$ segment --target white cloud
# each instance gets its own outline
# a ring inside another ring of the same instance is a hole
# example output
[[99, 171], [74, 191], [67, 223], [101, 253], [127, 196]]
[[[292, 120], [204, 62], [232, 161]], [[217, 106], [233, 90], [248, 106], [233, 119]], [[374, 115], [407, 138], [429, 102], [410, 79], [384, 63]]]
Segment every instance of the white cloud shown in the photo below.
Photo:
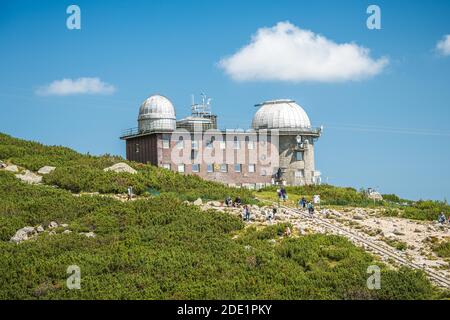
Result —
[[45, 86], [41, 87], [36, 90], [36, 94], [41, 95], [54, 95], [63, 96], [68, 95], [91, 94], [111, 94], [115, 91], [115, 87], [107, 83], [103, 82], [98, 78], [82, 77], [84, 78], [73, 79], [75, 80], [69, 79], [56, 80], [49, 84]]
[[442, 40], [437, 43], [436, 48], [438, 52], [445, 56], [446, 56], [450, 55], [450, 34], [446, 35], [445, 35]]
[[303, 30], [288, 22], [280, 22], [272, 28], [260, 28], [252, 38], [250, 43], [231, 56], [223, 59], [219, 62], [219, 66], [230, 76], [235, 80], [240, 81], [256, 80], [301, 81], [337, 82], [341, 81], [358, 80], [373, 76], [381, 72], [388, 63], [388, 58], [382, 58], [375, 60], [370, 57], [370, 50], [352, 43], [339, 44], [322, 36], [307, 30]]

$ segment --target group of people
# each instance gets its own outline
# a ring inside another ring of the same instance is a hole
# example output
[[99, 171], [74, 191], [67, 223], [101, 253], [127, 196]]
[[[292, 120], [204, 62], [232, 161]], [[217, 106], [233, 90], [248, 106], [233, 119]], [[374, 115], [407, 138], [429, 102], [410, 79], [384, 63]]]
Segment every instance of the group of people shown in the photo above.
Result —
[[450, 226], [450, 214], [447, 221], [447, 219], [444, 213], [442, 212], [441, 212], [438, 217], [438, 221], [441, 225], [442, 224], [448, 223]]
[[225, 200], [224, 202], [227, 207], [239, 207], [241, 206], [242, 202], [241, 198], [238, 196], [235, 198], [234, 203], [230, 196], [228, 196]]
[[298, 202], [298, 207], [303, 209], [307, 209], [310, 215], [313, 215], [315, 209], [313, 204], [312, 201], [307, 201], [305, 197], [302, 197]]

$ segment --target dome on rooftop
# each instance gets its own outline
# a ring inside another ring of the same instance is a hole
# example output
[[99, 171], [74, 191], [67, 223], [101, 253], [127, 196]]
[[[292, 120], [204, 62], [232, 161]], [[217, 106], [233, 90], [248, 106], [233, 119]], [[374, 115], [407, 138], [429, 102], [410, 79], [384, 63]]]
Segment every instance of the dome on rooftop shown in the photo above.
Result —
[[169, 99], [161, 95], [152, 95], [143, 102], [140, 107], [138, 119], [139, 127], [139, 132], [148, 131], [171, 130], [175, 130], [176, 126], [176, 118], [175, 109], [173, 105]]
[[260, 107], [253, 117], [252, 126], [253, 129], [292, 129], [311, 128], [311, 124], [308, 116], [302, 107], [299, 106], [295, 101], [283, 99], [284, 100], [278, 100], [266, 101], [255, 106]]

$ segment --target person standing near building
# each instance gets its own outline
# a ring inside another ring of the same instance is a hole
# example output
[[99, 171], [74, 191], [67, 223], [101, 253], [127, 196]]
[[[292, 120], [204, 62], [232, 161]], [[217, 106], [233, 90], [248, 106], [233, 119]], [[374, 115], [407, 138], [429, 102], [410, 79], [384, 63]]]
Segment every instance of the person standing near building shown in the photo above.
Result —
[[133, 189], [132, 186], [129, 186], [127, 190], [127, 199], [129, 202], [132, 198], [133, 193]]

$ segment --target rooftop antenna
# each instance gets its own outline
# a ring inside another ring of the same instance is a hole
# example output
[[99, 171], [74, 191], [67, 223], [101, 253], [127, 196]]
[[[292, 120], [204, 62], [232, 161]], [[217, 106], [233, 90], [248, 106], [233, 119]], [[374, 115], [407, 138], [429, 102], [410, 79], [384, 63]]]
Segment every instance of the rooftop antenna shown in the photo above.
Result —
[[212, 115], [211, 114], [211, 109], [210, 111], [211, 105], [211, 101], [212, 99], [207, 97], [206, 93], [202, 93], [200, 94], [201, 98], [201, 103], [195, 103], [195, 101], [193, 95], [192, 96], [192, 103], [191, 108], [193, 117], [194, 116], [203, 117]]

